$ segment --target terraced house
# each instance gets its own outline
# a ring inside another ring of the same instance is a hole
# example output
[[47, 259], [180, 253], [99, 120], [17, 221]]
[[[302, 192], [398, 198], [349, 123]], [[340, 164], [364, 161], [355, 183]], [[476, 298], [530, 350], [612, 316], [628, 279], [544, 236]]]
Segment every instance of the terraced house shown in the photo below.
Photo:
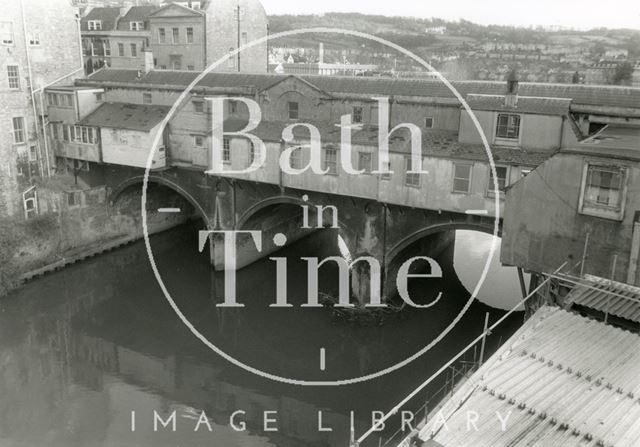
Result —
[[[105, 66], [113, 68], [144, 69], [145, 65], [161, 69], [186, 70], [201, 70], [243, 45], [267, 35], [268, 22], [265, 11], [259, 1], [253, 0], [232, 1], [228, 0], [207, 0], [209, 1], [169, 2], [159, 6], [150, 5], [121, 7], [99, 7], [86, 9], [81, 22], [85, 68], [87, 74]], [[265, 42], [233, 56], [217, 67], [216, 71], [267, 72], [267, 43]]]
[[2, 164], [0, 171], [0, 216], [32, 217], [38, 213], [37, 191], [34, 185], [36, 179], [52, 172], [50, 162], [53, 158], [44, 136], [47, 125], [45, 116], [40, 113], [46, 101], [43, 95], [44, 87], [63, 80], [68, 82], [82, 74], [79, 26], [76, 19], [77, 10], [64, 0], [52, 0], [44, 6], [27, 1], [11, 0], [3, 3], [0, 18], [0, 120], [0, 157]]

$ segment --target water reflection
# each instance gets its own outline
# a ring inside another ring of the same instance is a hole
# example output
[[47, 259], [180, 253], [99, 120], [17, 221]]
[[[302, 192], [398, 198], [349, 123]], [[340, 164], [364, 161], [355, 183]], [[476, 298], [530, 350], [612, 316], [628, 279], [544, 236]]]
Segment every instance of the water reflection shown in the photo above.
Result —
[[[182, 325], [163, 297], [150, 270], [143, 244], [137, 244], [32, 282], [0, 304], [0, 446], [206, 446], [346, 446], [353, 411], [358, 434], [369, 427], [371, 411], [388, 409], [480, 333], [486, 310], [494, 321], [503, 314], [476, 301], [457, 327], [427, 355], [400, 370], [370, 382], [337, 388], [301, 388], [260, 378], [232, 365], [209, 350]], [[220, 309], [215, 306], [221, 279], [211, 273], [206, 257], [196, 253], [195, 232], [183, 228], [154, 237], [152, 244], [164, 279], [183, 310], [200, 330], [243, 361], [272, 372], [324, 379], [367, 373], [382, 368], [417, 350], [455, 316], [469, 294], [452, 274], [439, 284], [450, 298], [434, 313], [409, 313], [382, 326], [355, 327], [336, 322], [325, 309], [296, 309], [292, 312], [274, 312], [266, 307], [274, 300], [273, 265], [265, 260], [238, 273], [238, 296], [247, 302], [246, 309]], [[282, 252], [289, 258], [291, 303], [299, 304], [304, 298], [303, 264], [294, 262], [303, 253], [333, 249], [320, 234], [304, 240]], [[493, 334], [488, 343], [490, 351], [520, 324], [521, 316], [514, 317], [504, 329]], [[176, 432], [164, 428], [154, 432], [153, 411], [166, 418], [176, 411]], [[275, 411], [277, 432], [263, 430], [265, 412]], [[318, 348], [327, 347], [327, 375], [319, 372]], [[321, 284], [328, 289], [335, 287], [331, 270], [321, 271]], [[245, 431], [235, 431], [229, 420], [240, 409], [235, 421], [247, 423]], [[212, 431], [205, 424], [193, 431], [203, 410]], [[319, 412], [324, 426], [333, 428], [332, 432], [318, 430]], [[411, 292], [431, 293], [415, 282]], [[131, 428], [131, 411], [136, 411], [135, 432]], [[424, 402], [424, 394], [413, 404], [416, 408]], [[439, 380], [429, 390], [440, 387]], [[445, 256], [452, 257], [453, 247]]]

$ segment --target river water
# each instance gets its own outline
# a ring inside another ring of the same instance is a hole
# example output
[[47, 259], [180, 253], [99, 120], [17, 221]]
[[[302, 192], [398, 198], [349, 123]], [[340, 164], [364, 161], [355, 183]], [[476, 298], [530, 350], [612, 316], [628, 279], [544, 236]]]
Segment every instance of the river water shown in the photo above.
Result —
[[[137, 243], [30, 282], [0, 303], [0, 447], [210, 446], [241, 447], [347, 446], [352, 418], [357, 436], [370, 426], [372, 412], [388, 410], [482, 332], [486, 312], [493, 322], [521, 298], [514, 271], [494, 263], [480, 298], [493, 306], [475, 300], [457, 325], [426, 354], [398, 370], [367, 382], [335, 387], [304, 387], [282, 383], [254, 375], [208, 349], [178, 318], [163, 296], [149, 265], [144, 244]], [[313, 234], [276, 254], [288, 259], [288, 295], [292, 308], [269, 308], [275, 301], [275, 262], [265, 259], [237, 272], [237, 296], [244, 308], [222, 309], [214, 305], [222, 300], [223, 276], [211, 272], [206, 254], [197, 253], [197, 227], [186, 226], [152, 237], [152, 246], [162, 277], [181, 311], [201, 334], [235, 359], [268, 373], [303, 380], [339, 380], [374, 373], [411, 356], [439, 335], [463, 309], [486, 256], [488, 236], [460, 231], [455, 245], [438, 259], [444, 271], [443, 279], [414, 279], [409, 285], [410, 294], [429, 302], [441, 291], [443, 297], [430, 309], [407, 309], [380, 322], [361, 324], [339, 320], [328, 308], [300, 308], [306, 297], [306, 263], [299, 258], [334, 250], [331, 233]], [[448, 370], [406, 407], [414, 411], [427, 402], [433, 407], [450, 374]], [[516, 314], [488, 338], [486, 357], [522, 323], [522, 314]], [[320, 289], [333, 290], [337, 271], [324, 266], [320, 272]], [[401, 426], [393, 419], [384, 432], [371, 437], [368, 445], [378, 445], [379, 437], [388, 437]], [[463, 357], [467, 363], [479, 358], [479, 347]], [[326, 353], [322, 371], [320, 350]], [[171, 417], [175, 413], [175, 433]]]

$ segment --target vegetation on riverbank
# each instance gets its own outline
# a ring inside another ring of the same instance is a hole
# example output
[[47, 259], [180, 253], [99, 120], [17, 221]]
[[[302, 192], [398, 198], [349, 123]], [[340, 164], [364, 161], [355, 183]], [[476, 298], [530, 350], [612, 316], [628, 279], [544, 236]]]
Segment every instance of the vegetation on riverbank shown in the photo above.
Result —
[[[36, 267], [25, 254], [38, 249], [42, 242], [57, 233], [56, 229], [58, 224], [55, 215], [49, 214], [27, 220], [11, 219], [0, 219], [0, 297], [4, 296], [19, 285], [21, 274], [25, 273], [28, 269]], [[47, 262], [43, 258], [41, 262]]]

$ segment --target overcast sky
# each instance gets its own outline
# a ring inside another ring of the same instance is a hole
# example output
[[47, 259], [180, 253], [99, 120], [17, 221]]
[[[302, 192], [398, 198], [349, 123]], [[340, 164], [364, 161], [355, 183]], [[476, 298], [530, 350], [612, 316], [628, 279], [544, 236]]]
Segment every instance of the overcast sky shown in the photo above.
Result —
[[582, 29], [598, 27], [640, 29], [640, 1], [634, 0], [518, 0], [385, 0], [261, 0], [268, 14], [317, 14], [327, 12], [359, 12], [371, 14], [408, 16], [425, 18], [436, 17], [452, 20], [463, 19], [482, 24], [494, 24], [524, 26], [537, 25], [557, 25]]

